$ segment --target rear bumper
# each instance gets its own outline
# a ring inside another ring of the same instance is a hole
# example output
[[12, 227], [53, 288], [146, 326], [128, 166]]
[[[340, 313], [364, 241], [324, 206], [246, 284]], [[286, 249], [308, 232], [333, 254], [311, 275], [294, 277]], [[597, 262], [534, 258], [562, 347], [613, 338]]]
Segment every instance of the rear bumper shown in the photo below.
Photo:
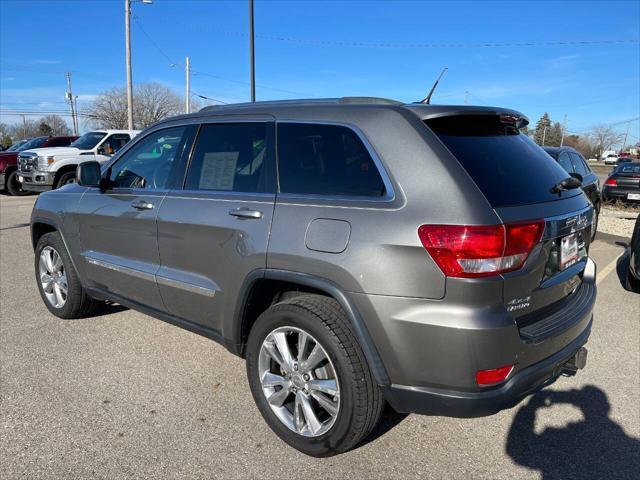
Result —
[[587, 328], [572, 342], [560, 351], [544, 360], [528, 367], [520, 371], [499, 387], [484, 391], [474, 392], [465, 392], [434, 388], [416, 387], [397, 385], [391, 385], [385, 392], [387, 400], [396, 411], [403, 413], [414, 413], [465, 418], [487, 416], [512, 407], [516, 405], [527, 396], [552, 383], [562, 374], [568, 363], [586, 343], [590, 334], [592, 322], [591, 318]]
[[[519, 326], [503, 304], [491, 305], [487, 303], [489, 298], [502, 298], [502, 283], [487, 281], [474, 284], [480, 290], [477, 295], [466, 293], [458, 300], [452, 288], [447, 302], [429, 300], [356, 294], [352, 295], [358, 309], [367, 322], [367, 326], [389, 376], [391, 384], [383, 386], [388, 402], [399, 412], [462, 417], [485, 416], [515, 405], [531, 393], [553, 382], [562, 372], [565, 365], [587, 341], [591, 330], [596, 294], [596, 265], [588, 257], [581, 272], [582, 283], [563, 304], [530, 323]], [[504, 383], [489, 387], [479, 387], [475, 378], [476, 371], [513, 365], [513, 371]]]
[[628, 200], [628, 193], [635, 194], [640, 194], [640, 190], [636, 188], [632, 188], [616, 187], [605, 186], [602, 191], [603, 200], [607, 201], [611, 201], [618, 200], [622, 201], [635, 203], [640, 202], [639, 200]]
[[27, 191], [40, 192], [52, 190], [55, 174], [48, 172], [42, 172], [34, 170], [35, 171], [25, 172], [18, 171], [18, 180], [22, 179], [21, 185], [23, 190]]
[[5, 188], [5, 173], [3, 172], [1, 173], [0, 174], [0, 191], [4, 190]]

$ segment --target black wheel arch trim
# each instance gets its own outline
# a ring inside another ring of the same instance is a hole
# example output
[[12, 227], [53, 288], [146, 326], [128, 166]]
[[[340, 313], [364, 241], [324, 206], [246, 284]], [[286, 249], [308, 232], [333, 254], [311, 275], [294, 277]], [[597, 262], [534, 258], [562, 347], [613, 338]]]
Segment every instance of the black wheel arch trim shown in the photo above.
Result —
[[56, 231], [60, 233], [60, 234], [63, 239], [63, 243], [67, 246], [58, 224], [49, 218], [45, 217], [36, 216], [31, 218], [30, 225], [30, 230], [32, 245], [34, 251], [37, 245], [37, 241], [35, 241], [34, 230], [34, 224], [40, 223], [49, 225], [51, 227]]
[[55, 231], [59, 234], [63, 244], [69, 257], [73, 267], [82, 284], [83, 278], [78, 269], [74, 258], [71, 254], [66, 240], [61, 228], [59, 224], [50, 218], [38, 216], [32, 216], [30, 223], [30, 233], [32, 245], [35, 253], [37, 245], [34, 235], [34, 224], [40, 223], [49, 225]]
[[335, 283], [327, 279], [304, 273], [286, 270], [270, 269], [259, 269], [253, 271], [245, 278], [234, 313], [234, 321], [231, 341], [228, 345], [233, 353], [244, 357], [245, 346], [242, 336], [243, 321], [245, 317], [247, 302], [253, 286], [259, 280], [275, 280], [298, 284], [321, 291], [334, 298], [344, 310], [352, 326], [356, 337], [377, 383], [382, 387], [390, 385], [389, 376], [376, 347], [360, 314], [348, 295]]

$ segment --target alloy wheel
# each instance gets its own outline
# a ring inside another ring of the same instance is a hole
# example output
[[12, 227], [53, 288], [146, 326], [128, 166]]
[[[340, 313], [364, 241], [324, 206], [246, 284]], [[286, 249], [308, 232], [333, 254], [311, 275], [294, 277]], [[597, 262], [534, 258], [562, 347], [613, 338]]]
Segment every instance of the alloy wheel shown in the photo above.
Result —
[[51, 306], [58, 309], [63, 307], [66, 303], [68, 291], [68, 286], [66, 274], [61, 257], [55, 249], [49, 246], [42, 248], [39, 259], [39, 275], [41, 286], [47, 300]]
[[262, 390], [271, 409], [279, 420], [291, 430], [305, 437], [317, 437], [327, 432], [336, 421], [340, 407], [340, 389], [336, 371], [326, 351], [318, 341], [308, 333], [296, 327], [280, 327], [268, 334], [262, 343], [259, 356], [258, 369]]

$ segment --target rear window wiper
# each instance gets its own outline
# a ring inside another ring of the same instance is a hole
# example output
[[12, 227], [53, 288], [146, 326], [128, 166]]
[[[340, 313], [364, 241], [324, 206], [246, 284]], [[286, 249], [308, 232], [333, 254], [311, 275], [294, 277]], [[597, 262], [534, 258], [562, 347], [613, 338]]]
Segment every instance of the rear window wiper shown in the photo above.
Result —
[[582, 184], [581, 180], [571, 176], [559, 182], [551, 188], [551, 193], [560, 193], [560, 192], [576, 188], [580, 188]]

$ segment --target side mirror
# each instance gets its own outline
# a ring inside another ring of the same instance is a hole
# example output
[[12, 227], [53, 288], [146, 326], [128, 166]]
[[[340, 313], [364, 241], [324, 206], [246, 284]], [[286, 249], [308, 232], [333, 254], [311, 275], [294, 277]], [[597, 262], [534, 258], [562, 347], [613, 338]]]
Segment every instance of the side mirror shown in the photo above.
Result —
[[76, 171], [76, 179], [78, 184], [82, 186], [91, 187], [99, 187], [101, 182], [101, 173], [100, 164], [96, 161], [88, 161], [79, 164]]
[[574, 172], [570, 173], [569, 175], [572, 177], [578, 180], [582, 183], [583, 181], [583, 176], [581, 174]]

